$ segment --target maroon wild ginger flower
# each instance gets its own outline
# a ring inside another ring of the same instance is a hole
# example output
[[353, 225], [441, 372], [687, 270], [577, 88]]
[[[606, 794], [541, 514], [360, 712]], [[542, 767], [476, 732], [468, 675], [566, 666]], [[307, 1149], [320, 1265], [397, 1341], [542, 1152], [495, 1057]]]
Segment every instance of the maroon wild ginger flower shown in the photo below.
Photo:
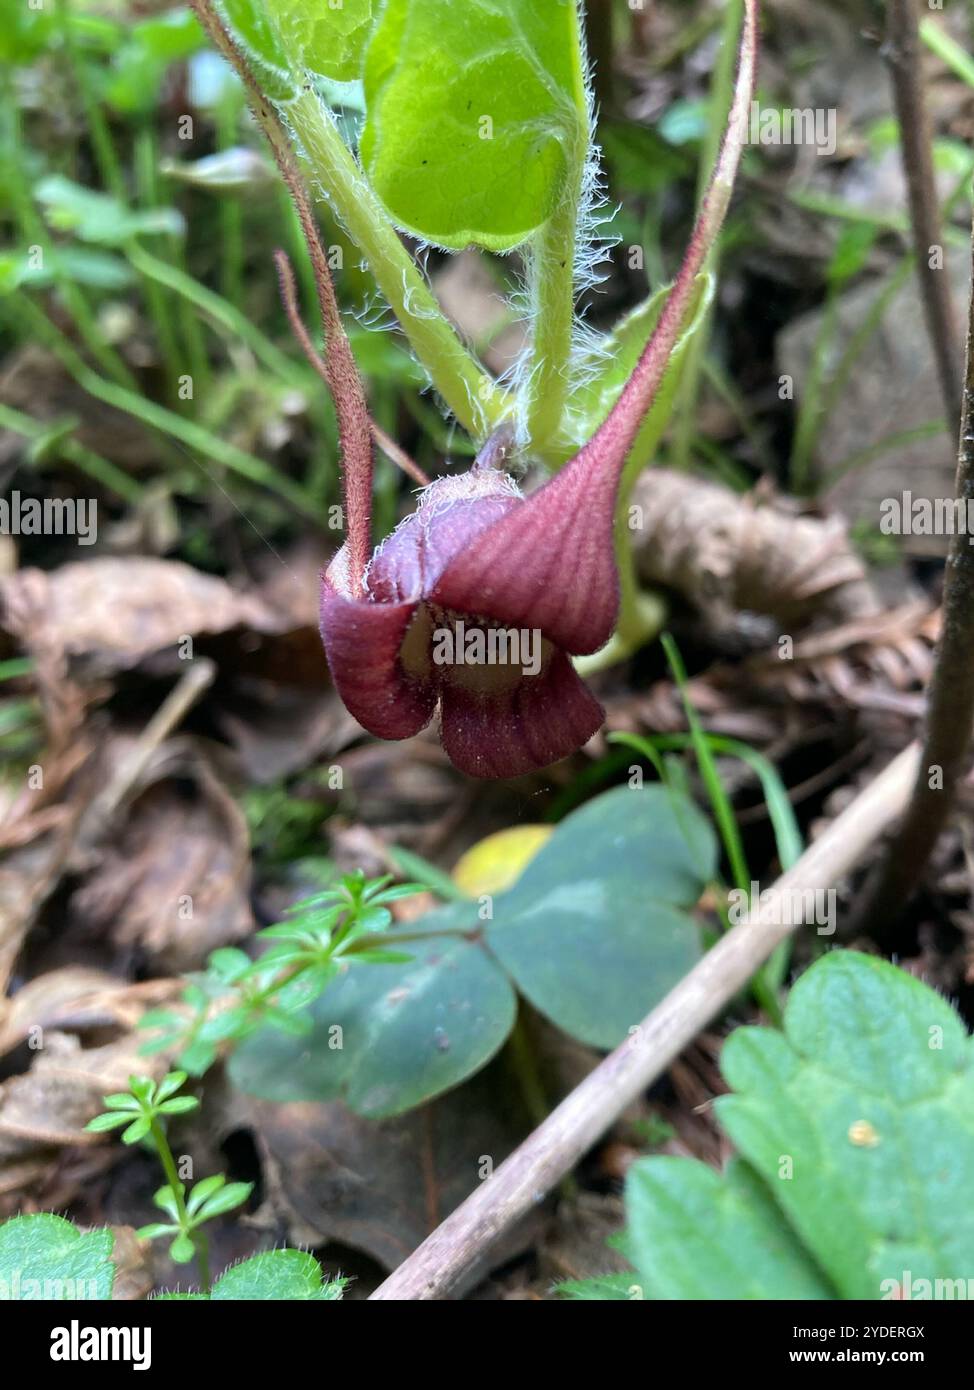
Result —
[[[575, 671], [569, 657], [595, 652], [611, 637], [620, 604], [613, 525], [623, 467], [642, 421], [654, 399], [691, 303], [696, 281], [723, 221], [737, 169], [755, 67], [757, 0], [746, 0], [735, 95], [721, 149], [684, 260], [655, 330], [610, 414], [588, 443], [548, 482], [526, 498], [501, 466], [512, 440], [509, 427], [500, 427], [467, 473], [438, 479], [423, 490], [417, 508], [369, 558], [371, 543], [371, 423], [340, 321], [323, 252], [312, 245], [327, 341], [327, 360], [318, 359], [297, 316], [290, 272], [279, 254], [285, 304], [303, 346], [335, 396], [343, 464], [347, 541], [322, 577], [320, 627], [331, 674], [345, 705], [366, 730], [385, 739], [409, 738], [427, 725], [439, 706], [442, 742], [454, 765], [474, 777], [513, 777], [547, 765], [581, 747], [600, 727], [605, 713]], [[462, 641], [473, 636], [474, 660]]]
[[[460, 476], [439, 478], [422, 493], [417, 510], [375, 551], [365, 576], [363, 594], [353, 592], [344, 547], [322, 579], [321, 631], [333, 678], [346, 706], [366, 729], [382, 738], [408, 738], [429, 723], [439, 703], [442, 743], [455, 766], [475, 777], [513, 777], [557, 761], [585, 743], [602, 724], [605, 713], [573, 669], [568, 655], [596, 650], [610, 635], [619, 598], [611, 542], [611, 525], [601, 528], [601, 549], [588, 537], [578, 564], [558, 560], [559, 500], [547, 487], [525, 500], [510, 477], [494, 465], [504, 453], [505, 441], [495, 436], [471, 470]], [[460, 638], [481, 633], [480, 652], [489, 654], [491, 637], [502, 659], [471, 661]], [[436, 661], [437, 635], [455, 635], [451, 660]], [[504, 555], [505, 522], [522, 522], [508, 554]], [[540, 648], [529, 670], [525, 648]]]

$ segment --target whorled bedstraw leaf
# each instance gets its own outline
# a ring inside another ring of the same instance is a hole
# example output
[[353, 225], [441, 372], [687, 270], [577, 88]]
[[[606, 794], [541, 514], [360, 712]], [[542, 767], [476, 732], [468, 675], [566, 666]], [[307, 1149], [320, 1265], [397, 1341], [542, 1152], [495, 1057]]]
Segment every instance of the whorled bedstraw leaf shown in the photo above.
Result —
[[361, 140], [361, 156], [376, 191], [399, 226], [449, 249], [475, 243], [492, 250], [512, 249], [546, 221], [564, 190], [577, 179], [578, 163], [587, 143], [587, 115], [575, 0], [548, 0], [543, 4], [506, 0], [388, 0], [368, 46], [365, 64], [366, 121]]
[[714, 871], [717, 849], [710, 825], [688, 798], [662, 788], [621, 788], [600, 795], [565, 819], [527, 865], [513, 888], [469, 903], [456, 902], [402, 928], [388, 931], [374, 949], [402, 948], [414, 958], [399, 964], [352, 963], [312, 1005], [313, 1033], [296, 1041], [263, 1027], [243, 1042], [230, 1060], [231, 1076], [242, 1090], [276, 1101], [344, 1099], [355, 1112], [374, 1117], [398, 1114], [458, 1084], [486, 1064], [507, 1037], [514, 1020], [514, 985], [557, 1025], [585, 1043], [608, 1048], [621, 1041], [699, 957], [698, 926], [686, 912]]
[[[313, 1032], [297, 1039], [264, 1026], [244, 1041], [231, 1057], [230, 1070], [234, 1083], [248, 1093], [278, 1101], [343, 1099], [357, 1113], [375, 1118], [399, 1114], [458, 1084], [486, 1064], [502, 1045], [514, 1024], [515, 996], [504, 973], [478, 943], [462, 937], [432, 936], [427, 940], [410, 939], [402, 943], [413, 959], [404, 964], [351, 964], [312, 1005]], [[457, 904], [426, 916], [408, 930], [457, 931], [478, 927], [476, 905]], [[385, 935], [390, 948], [398, 944], [396, 930]]]
[[115, 1268], [112, 1262], [113, 1237], [111, 1231], [105, 1229], [83, 1232], [69, 1221], [53, 1214], [41, 1213], [16, 1217], [0, 1225], [0, 1301], [39, 1300], [51, 1301], [108, 1300], [111, 1296]]
[[178, 1264], [186, 1264], [193, 1260], [196, 1252], [192, 1239], [187, 1235], [180, 1234], [176, 1237], [169, 1246], [169, 1253], [172, 1260]]
[[971, 1043], [960, 1017], [942, 996], [889, 962], [849, 951], [834, 951], [811, 967], [794, 986], [786, 1011], [784, 1035], [766, 1029], [742, 1027], [727, 1040], [720, 1065], [735, 1094], [717, 1100], [718, 1118], [742, 1154], [764, 1179], [782, 1211], [844, 1299], [893, 1297], [908, 1284], [915, 1291], [924, 1281], [963, 1280], [965, 1289], [974, 1289], [974, 1079]]

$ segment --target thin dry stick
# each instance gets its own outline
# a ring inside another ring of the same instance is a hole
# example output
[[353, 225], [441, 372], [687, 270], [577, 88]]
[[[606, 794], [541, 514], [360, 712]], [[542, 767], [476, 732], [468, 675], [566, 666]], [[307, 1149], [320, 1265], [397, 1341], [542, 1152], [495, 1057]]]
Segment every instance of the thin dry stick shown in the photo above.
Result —
[[[964, 527], [958, 527], [951, 538], [945, 572], [942, 627], [929, 689], [923, 746], [917, 779], [907, 812], [867, 893], [859, 917], [883, 933], [897, 921], [918, 882], [951, 811], [965, 766], [974, 724], [974, 549]], [[966, 509], [974, 498], [974, 232], [972, 228], [972, 279], [962, 411], [955, 490], [958, 501]]]
[[[331, 380], [328, 365], [315, 348], [300, 313], [294, 274], [289, 260], [284, 250], [278, 250], [273, 254], [278, 272], [282, 302], [292, 331], [310, 365], [331, 389]], [[427, 486], [431, 481], [412, 459], [375, 421], [370, 419], [371, 434], [377, 444], [391, 461], [421, 486]]]
[[387, 458], [422, 487], [428, 486], [431, 480], [420, 467], [402, 447], [373, 420], [371, 420], [372, 435], [377, 445]]
[[75, 853], [81, 855], [89, 851], [104, 834], [113, 816], [137, 783], [156, 752], [212, 683], [216, 674], [216, 666], [208, 657], [197, 657], [187, 668], [140, 733], [135, 743], [110, 780], [91, 802], [81, 818], [75, 841]]
[[[744, 985], [793, 927], [760, 921], [765, 909], [728, 932], [619, 1048], [604, 1060], [491, 1176], [371, 1295], [376, 1300], [429, 1300], [444, 1295], [493, 1241], [546, 1195], [627, 1107], [645, 1090]], [[830, 885], [846, 873], [902, 809], [917, 767], [918, 747], [911, 744], [845, 810], [774, 886], [783, 903], [795, 902], [794, 896]]]
[[[942, 259], [943, 246], [932, 157], [932, 131], [924, 97], [920, 67], [920, 45], [915, 0], [888, 0], [887, 31], [883, 51], [889, 68], [899, 128], [917, 270], [927, 328], [934, 355], [946, 416], [946, 428], [951, 436], [961, 413], [959, 341], [951, 298], [950, 281]], [[941, 249], [940, 270], [930, 264], [935, 248]]]

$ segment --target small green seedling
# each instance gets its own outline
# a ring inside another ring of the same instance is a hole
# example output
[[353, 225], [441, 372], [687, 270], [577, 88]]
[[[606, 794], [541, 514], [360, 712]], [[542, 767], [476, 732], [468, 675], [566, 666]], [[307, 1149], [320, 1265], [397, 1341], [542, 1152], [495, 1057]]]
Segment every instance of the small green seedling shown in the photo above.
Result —
[[185, 1264], [197, 1257], [203, 1289], [209, 1292], [210, 1280], [207, 1236], [202, 1229], [207, 1222], [242, 1205], [250, 1195], [252, 1183], [227, 1183], [225, 1175], [217, 1174], [201, 1180], [188, 1191], [179, 1177], [175, 1160], [166, 1135], [165, 1122], [167, 1117], [189, 1113], [199, 1106], [199, 1099], [177, 1093], [188, 1079], [184, 1071], [168, 1073], [158, 1084], [148, 1077], [131, 1076], [128, 1091], [104, 1096], [106, 1111], [92, 1119], [85, 1128], [92, 1132], [106, 1132], [125, 1126], [121, 1139], [130, 1145], [147, 1139], [155, 1149], [168, 1181], [154, 1194], [154, 1202], [170, 1219], [166, 1222], [150, 1223], [136, 1233], [143, 1239], [170, 1238], [169, 1254], [176, 1263]]
[[382, 938], [394, 922], [388, 905], [423, 890], [419, 883], [392, 884], [391, 875], [369, 880], [360, 869], [339, 879], [333, 887], [297, 902], [285, 912], [285, 920], [258, 933], [258, 938], [273, 943], [255, 962], [240, 949], [226, 947], [211, 954], [206, 973], [190, 981], [182, 995], [189, 1017], [170, 1010], [153, 1010], [142, 1017], [141, 1026], [161, 1032], [142, 1048], [145, 1054], [177, 1048], [179, 1064], [190, 1074], [200, 1076], [213, 1064], [220, 1048], [235, 1045], [263, 1026], [301, 1038], [312, 1030], [309, 1008], [347, 965], [404, 963], [412, 959], [408, 953], [387, 949]]

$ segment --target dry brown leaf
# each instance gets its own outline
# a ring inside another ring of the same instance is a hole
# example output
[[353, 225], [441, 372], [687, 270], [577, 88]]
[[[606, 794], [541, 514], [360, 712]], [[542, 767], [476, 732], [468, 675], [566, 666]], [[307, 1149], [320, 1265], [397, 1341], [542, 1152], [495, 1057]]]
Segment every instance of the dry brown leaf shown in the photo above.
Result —
[[248, 691], [254, 698], [238, 710], [219, 711], [219, 724], [237, 750], [245, 774], [251, 782], [266, 785], [312, 766], [322, 758], [334, 757], [360, 734], [360, 726], [345, 709], [336, 693], [287, 688], [267, 682], [255, 682]]
[[151, 1265], [151, 1245], [149, 1241], [139, 1239], [133, 1226], [116, 1226], [111, 1227], [114, 1237], [112, 1259], [115, 1269], [112, 1291], [112, 1301], [133, 1301], [145, 1299], [153, 1289], [154, 1280]]
[[70, 825], [66, 825], [7, 854], [0, 871], [0, 990], [5, 989], [26, 935], [47, 899], [59, 881], [69, 855], [72, 837]]
[[224, 632], [238, 626], [269, 632], [280, 630], [281, 620], [257, 595], [237, 592], [223, 580], [197, 571], [182, 562], [148, 557], [97, 556], [85, 561], [69, 563], [50, 573], [27, 568], [0, 582], [0, 624], [17, 637], [30, 653], [36, 649], [59, 650], [90, 673], [106, 674], [128, 669], [155, 652], [175, 647], [186, 637]]
[[713, 629], [730, 624], [740, 612], [764, 614], [786, 623], [806, 622], [815, 617], [848, 621], [878, 612], [879, 606], [862, 563], [851, 546], [844, 523], [838, 517], [825, 519], [793, 515], [782, 505], [759, 505], [752, 493], [743, 497], [720, 485], [663, 469], [650, 469], [638, 478], [631, 500], [640, 524], [632, 533], [637, 566], [643, 581], [676, 589], [698, 608]]
[[158, 1006], [179, 990], [181, 982], [164, 979], [132, 983], [98, 970], [78, 965], [71, 965], [46, 972], [29, 981], [12, 998], [0, 1000], [0, 1056], [29, 1038], [33, 1029], [77, 1032], [95, 1028], [116, 1027], [130, 1033], [146, 1009]]
[[[250, 1102], [250, 1115], [263, 1165], [271, 1217], [283, 1219], [291, 1243], [317, 1246], [333, 1239], [369, 1254], [387, 1269], [395, 1268], [482, 1179], [487, 1158], [496, 1167], [526, 1133], [528, 1126], [500, 1061], [429, 1105], [394, 1119], [378, 1121], [359, 1118], [340, 1103], [319, 1104]], [[509, 1259], [529, 1242], [523, 1223], [490, 1256], [492, 1266]], [[486, 1271], [482, 1263], [472, 1282]]]
[[68, 664], [60, 636], [48, 621], [47, 599], [49, 588], [47, 576], [37, 570], [27, 569], [0, 579], [0, 625], [29, 652], [33, 660], [32, 679], [40, 700], [48, 741], [42, 760], [44, 783], [42, 789], [31, 789], [31, 807], [25, 806], [22, 795], [7, 818], [19, 817], [52, 800], [71, 774], [84, 760], [91, 746], [79, 733], [88, 705], [105, 694], [102, 688], [86, 690], [69, 677]]
[[130, 1074], [161, 1076], [167, 1067], [164, 1053], [143, 1058], [138, 1051], [145, 1038], [134, 1032], [98, 1048], [84, 1049], [76, 1036], [55, 1031], [46, 1033], [29, 1071], [0, 1084], [0, 1185], [7, 1167], [32, 1161], [40, 1152], [63, 1147], [97, 1144], [100, 1137], [86, 1132], [85, 1124], [103, 1109], [102, 1099], [105, 1094], [127, 1089]]
[[[248, 936], [255, 927], [249, 900], [250, 870], [249, 832], [243, 814], [206, 759], [190, 740], [174, 740], [161, 747], [115, 829], [110, 828], [84, 884], [72, 895], [70, 907], [89, 931], [106, 933], [118, 947], [139, 947], [161, 969], [174, 974], [201, 967], [213, 949]], [[176, 778], [194, 783], [192, 795], [181, 790]]]

